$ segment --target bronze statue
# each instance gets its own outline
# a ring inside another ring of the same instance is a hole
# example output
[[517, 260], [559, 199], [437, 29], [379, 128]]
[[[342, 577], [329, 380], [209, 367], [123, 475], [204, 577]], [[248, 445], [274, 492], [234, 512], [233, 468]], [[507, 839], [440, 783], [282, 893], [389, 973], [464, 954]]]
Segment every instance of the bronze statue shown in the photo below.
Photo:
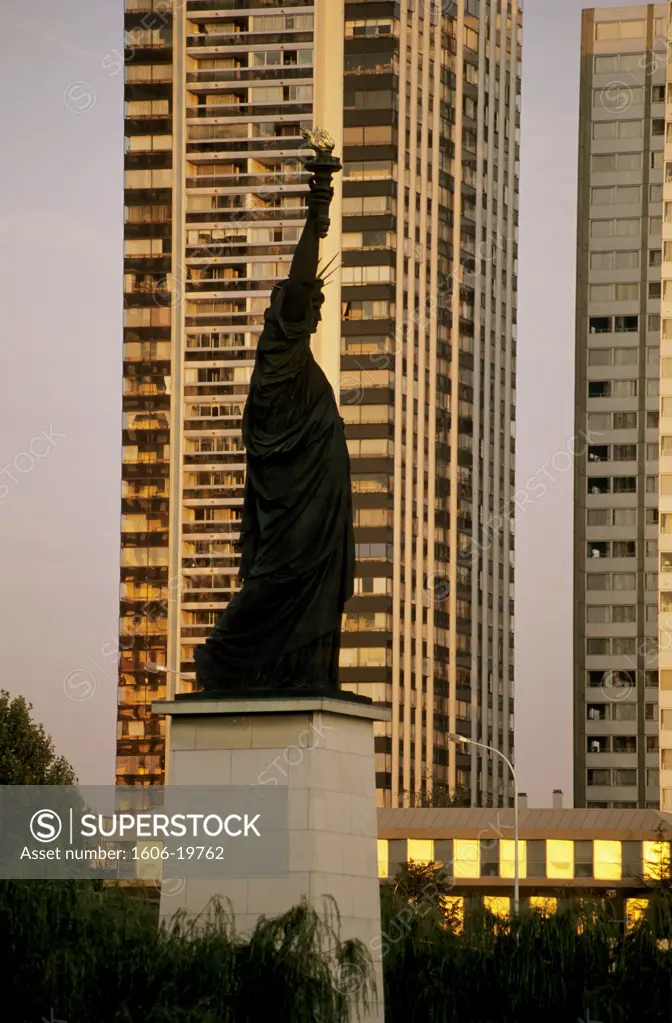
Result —
[[332, 387], [311, 353], [310, 340], [321, 319], [324, 281], [318, 277], [319, 241], [328, 235], [333, 175], [343, 168], [333, 154], [334, 142], [326, 132], [303, 133], [317, 155], [305, 163], [311, 173], [307, 220], [294, 254], [288, 279], [274, 287], [259, 342], [243, 422], [243, 438], [248, 458], [241, 536], [241, 590], [235, 595], [205, 643], [196, 650], [196, 676], [202, 690], [338, 689], [341, 618], [345, 602], [353, 593], [355, 559], [349, 458], [341, 419]]

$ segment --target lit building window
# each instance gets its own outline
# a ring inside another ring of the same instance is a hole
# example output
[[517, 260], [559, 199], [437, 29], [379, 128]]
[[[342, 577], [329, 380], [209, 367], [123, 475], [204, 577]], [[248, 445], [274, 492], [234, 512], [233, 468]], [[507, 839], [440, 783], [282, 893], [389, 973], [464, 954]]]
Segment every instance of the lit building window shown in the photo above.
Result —
[[484, 896], [483, 902], [484, 908], [495, 916], [504, 918], [509, 916], [510, 912], [510, 905], [511, 901], [509, 897], [495, 896]]
[[426, 865], [434, 862], [434, 844], [433, 840], [417, 840], [409, 839], [407, 842], [407, 857], [409, 862], [412, 861], [417, 864]]
[[661, 842], [643, 841], [643, 853], [644, 879], [660, 880], [668, 875], [670, 863], [669, 850], [669, 842]]
[[648, 899], [644, 898], [630, 898], [625, 900], [625, 916], [627, 930], [632, 929], [638, 921], [642, 919], [645, 914], [648, 907]]
[[[512, 840], [501, 839], [499, 843], [499, 854], [500, 858], [499, 869], [499, 876], [502, 878], [513, 878], [515, 875], [515, 842]], [[519, 848], [519, 878], [525, 878], [527, 875], [527, 851], [526, 842], [523, 840], [518, 842]]]
[[457, 896], [440, 896], [440, 904], [448, 924], [453, 932], [460, 934], [463, 928], [464, 916], [464, 898]]
[[548, 916], [557, 911], [557, 898], [546, 896], [531, 896], [529, 900], [530, 908], [540, 913], [545, 916]]
[[594, 858], [593, 875], [596, 879], [613, 880], [620, 880], [622, 876], [622, 864], [621, 841], [594, 840]]
[[479, 840], [454, 839], [453, 849], [454, 859], [453, 864], [455, 878], [480, 878], [480, 844]]
[[378, 878], [387, 878], [389, 873], [388, 841], [378, 839], [377, 844], [378, 870]]
[[546, 844], [547, 864], [547, 878], [574, 879], [574, 843], [569, 840], [547, 840]]

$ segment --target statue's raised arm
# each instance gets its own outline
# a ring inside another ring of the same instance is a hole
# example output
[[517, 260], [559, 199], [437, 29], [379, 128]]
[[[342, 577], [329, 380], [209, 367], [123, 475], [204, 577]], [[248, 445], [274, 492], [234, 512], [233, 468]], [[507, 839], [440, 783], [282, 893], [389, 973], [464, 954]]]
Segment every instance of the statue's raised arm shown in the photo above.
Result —
[[240, 544], [242, 589], [235, 595], [206, 642], [195, 651], [199, 687], [210, 690], [337, 689], [341, 620], [344, 604], [352, 594], [354, 579], [354, 543], [349, 460], [342, 422], [332, 388], [312, 354], [309, 341], [321, 318], [323, 280], [318, 277], [319, 241], [328, 234], [333, 175], [342, 167], [332, 154], [333, 141], [321, 131], [304, 134], [317, 155], [306, 164], [311, 174], [307, 219], [286, 280], [274, 287], [260, 339], [243, 420], [243, 438], [247, 454], [247, 472]]

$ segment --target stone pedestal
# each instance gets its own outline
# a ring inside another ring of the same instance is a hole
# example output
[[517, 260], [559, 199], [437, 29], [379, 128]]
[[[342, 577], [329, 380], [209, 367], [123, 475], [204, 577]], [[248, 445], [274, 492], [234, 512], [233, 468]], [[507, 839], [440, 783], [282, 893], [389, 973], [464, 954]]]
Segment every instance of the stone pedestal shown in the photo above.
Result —
[[[333, 896], [341, 915], [341, 938], [357, 938], [369, 948], [376, 970], [379, 1004], [361, 1023], [383, 1022], [379, 887], [377, 863], [377, 826], [373, 733], [373, 721], [388, 719], [388, 714], [370, 703], [326, 696], [285, 696], [257, 698], [209, 698], [200, 695], [152, 705], [154, 712], [170, 716], [167, 785], [239, 785], [276, 784], [288, 787], [289, 873], [284, 878], [187, 879], [176, 893], [168, 886], [161, 899], [161, 916], [171, 916], [180, 908], [190, 915], [200, 913], [214, 895], [231, 901], [239, 934], [250, 933], [260, 915], [271, 916], [283, 913], [305, 897], [319, 910], [325, 895]], [[344, 982], [349, 991], [355, 977]]]

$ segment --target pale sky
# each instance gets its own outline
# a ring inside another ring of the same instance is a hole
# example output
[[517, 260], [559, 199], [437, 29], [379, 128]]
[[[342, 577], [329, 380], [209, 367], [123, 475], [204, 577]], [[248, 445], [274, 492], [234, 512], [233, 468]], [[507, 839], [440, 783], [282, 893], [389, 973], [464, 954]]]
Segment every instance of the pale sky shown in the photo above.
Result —
[[[1, 686], [34, 702], [36, 714], [85, 784], [112, 783], [114, 775], [120, 476], [123, 95], [120, 56], [123, 51], [123, 0], [35, 0], [21, 6], [0, 0], [0, 66], [5, 85], [0, 127], [4, 155], [0, 175], [0, 253], [2, 364], [0, 379], [0, 632], [2, 643]], [[529, 792], [530, 805], [550, 805], [551, 789], [562, 788], [571, 804], [571, 748], [572, 474], [564, 455], [573, 433], [574, 276], [580, 0], [526, 0], [524, 15], [519, 302], [517, 488], [533, 487], [538, 499], [521, 512], [517, 526], [516, 621], [516, 746], [520, 788]], [[537, 482], [548, 486], [541, 497]]]

